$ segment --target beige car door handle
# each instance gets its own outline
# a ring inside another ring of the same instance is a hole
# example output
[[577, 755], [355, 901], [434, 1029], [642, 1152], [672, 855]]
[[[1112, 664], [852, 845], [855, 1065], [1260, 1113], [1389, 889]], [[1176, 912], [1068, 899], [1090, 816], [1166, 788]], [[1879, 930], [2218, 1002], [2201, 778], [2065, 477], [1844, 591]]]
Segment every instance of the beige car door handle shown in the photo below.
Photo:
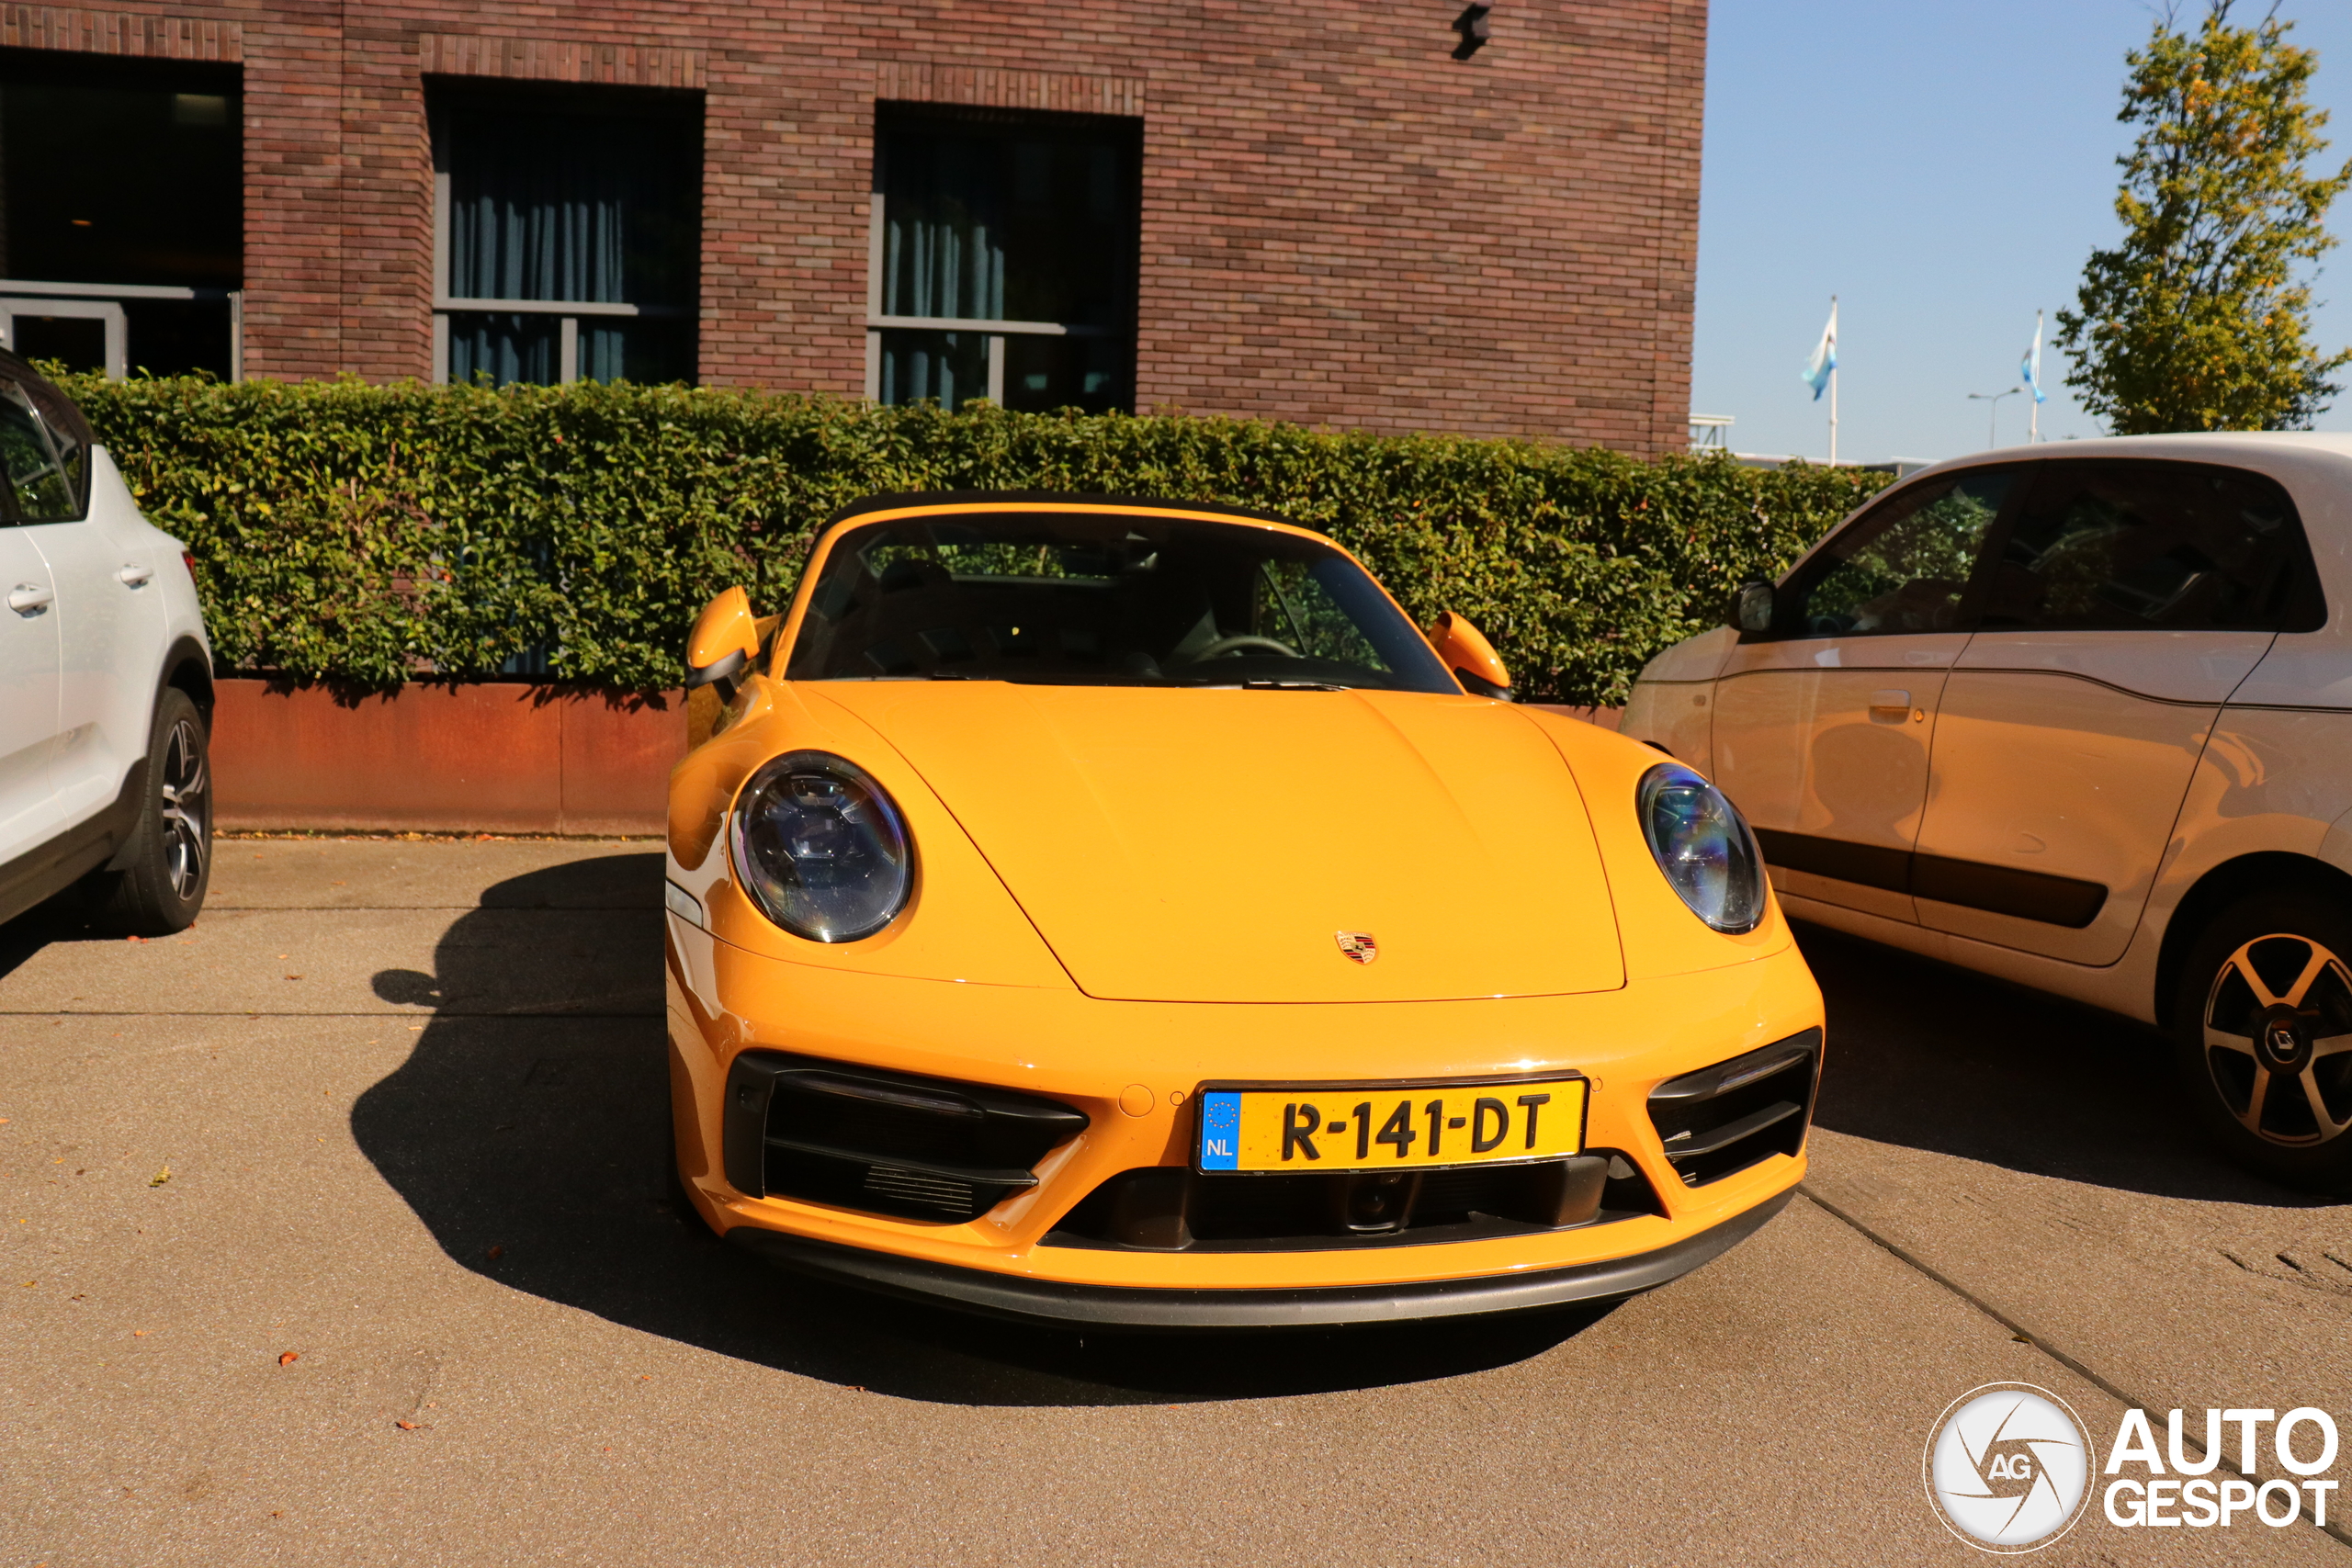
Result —
[[117, 574], [118, 581], [131, 588], [141, 587], [153, 579], [154, 572], [152, 567], [127, 562]]
[[1873, 710], [1898, 710], [1907, 713], [1912, 705], [1910, 694], [1906, 690], [1894, 689], [1883, 689], [1871, 693], [1871, 706]]
[[46, 586], [30, 583], [19, 583], [7, 594], [7, 604], [9, 608], [21, 614], [33, 614], [46, 609], [54, 600], [53, 589]]

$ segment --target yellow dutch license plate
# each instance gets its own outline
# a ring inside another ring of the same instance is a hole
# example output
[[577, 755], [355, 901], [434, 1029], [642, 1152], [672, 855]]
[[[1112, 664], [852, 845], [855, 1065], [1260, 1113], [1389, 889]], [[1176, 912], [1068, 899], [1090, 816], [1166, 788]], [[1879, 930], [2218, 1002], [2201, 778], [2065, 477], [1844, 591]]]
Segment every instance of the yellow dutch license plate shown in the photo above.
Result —
[[1542, 1160], [1580, 1153], [1588, 1080], [1571, 1077], [1532, 1081], [1454, 1085], [1314, 1085], [1263, 1089], [1206, 1088], [1201, 1092], [1197, 1168], [1204, 1172], [1315, 1172], [1408, 1169]]

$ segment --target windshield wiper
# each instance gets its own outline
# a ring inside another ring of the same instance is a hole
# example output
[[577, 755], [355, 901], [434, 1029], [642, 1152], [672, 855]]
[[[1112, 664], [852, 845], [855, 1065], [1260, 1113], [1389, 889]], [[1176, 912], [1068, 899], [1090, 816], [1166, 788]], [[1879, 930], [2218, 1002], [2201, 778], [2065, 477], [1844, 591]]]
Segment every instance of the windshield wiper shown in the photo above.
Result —
[[1246, 690], [1268, 690], [1340, 692], [1352, 690], [1348, 686], [1333, 682], [1307, 680], [1254, 679], [1238, 682], [1238, 688]]

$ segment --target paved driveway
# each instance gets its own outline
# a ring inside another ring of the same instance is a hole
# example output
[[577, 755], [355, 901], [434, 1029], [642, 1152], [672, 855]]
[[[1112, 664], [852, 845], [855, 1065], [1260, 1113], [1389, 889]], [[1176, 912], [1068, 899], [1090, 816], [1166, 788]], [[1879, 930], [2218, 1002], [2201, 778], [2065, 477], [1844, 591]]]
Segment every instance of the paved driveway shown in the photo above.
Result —
[[[1502, 1323], [1281, 1337], [1073, 1337], [1020, 1331], [819, 1288], [763, 1269], [681, 1223], [667, 1201], [656, 855], [644, 843], [228, 840], [198, 927], [158, 942], [86, 940], [28, 917], [0, 934], [0, 1563], [1181, 1563], [1975, 1562], [1922, 1502], [1920, 1444], [1947, 1402], [1988, 1380], [2031, 1381], [2063, 1394], [2104, 1445], [2125, 1406], [2328, 1406], [2352, 1429], [2352, 1231], [2346, 1213], [2246, 1179], [2204, 1152], [2149, 1075], [2150, 1038], [2102, 1016], [1813, 931], [1804, 940], [1830, 997], [1831, 1051], [1808, 1196], [1725, 1259], [1616, 1307]], [[2038, 1562], [2347, 1562], [2345, 1544], [2310, 1527], [2119, 1531], [2094, 1514]]]

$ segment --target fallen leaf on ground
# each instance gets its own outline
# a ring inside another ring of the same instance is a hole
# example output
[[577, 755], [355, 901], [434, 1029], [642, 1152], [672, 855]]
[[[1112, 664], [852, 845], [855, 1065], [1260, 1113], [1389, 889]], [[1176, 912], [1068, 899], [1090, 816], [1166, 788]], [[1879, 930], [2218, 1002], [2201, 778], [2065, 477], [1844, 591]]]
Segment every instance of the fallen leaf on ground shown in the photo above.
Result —
[[148, 1331], [141, 1330], [133, 1331], [134, 1337], [146, 1337]]
[[277, 1363], [282, 1369], [300, 1359], [300, 1353], [289, 1350], [282, 1353], [277, 1359]]
[[130, 943], [144, 943], [145, 938], [133, 934], [126, 937], [126, 942]]
[[406, 1431], [413, 1431], [418, 1429], [418, 1424], [413, 1422], [402, 1419], [395, 1421], [394, 1425], [400, 1429]]
[[300, 975], [292, 975], [290, 974], [285, 976], [289, 981], [301, 980], [304, 976]]
[[503, 1257], [504, 1250], [503, 1245], [493, 1245], [487, 1249], [486, 1257], [491, 1260], [497, 1260]]
[[169, 1168], [165, 1167], [151, 1179], [149, 1185], [153, 1187], [159, 1187], [167, 1183], [172, 1178], [173, 1173]]

